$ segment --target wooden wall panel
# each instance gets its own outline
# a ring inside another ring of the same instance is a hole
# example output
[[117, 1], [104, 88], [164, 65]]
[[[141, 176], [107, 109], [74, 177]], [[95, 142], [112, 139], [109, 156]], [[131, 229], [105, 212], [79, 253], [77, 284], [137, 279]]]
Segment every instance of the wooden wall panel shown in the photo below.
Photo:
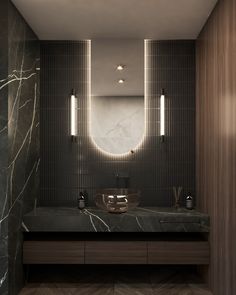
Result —
[[210, 288], [212, 289], [214, 295], [229, 295], [236, 294], [236, 239], [235, 235], [236, 231], [236, 0], [220, 0], [198, 38], [196, 55], [197, 79], [196, 89], [197, 89], [196, 101], [197, 155], [196, 164], [197, 174], [197, 182], [196, 186], [197, 192], [198, 207], [210, 215], [211, 219], [211, 234], [210, 238], [211, 248], [211, 261], [208, 275]]

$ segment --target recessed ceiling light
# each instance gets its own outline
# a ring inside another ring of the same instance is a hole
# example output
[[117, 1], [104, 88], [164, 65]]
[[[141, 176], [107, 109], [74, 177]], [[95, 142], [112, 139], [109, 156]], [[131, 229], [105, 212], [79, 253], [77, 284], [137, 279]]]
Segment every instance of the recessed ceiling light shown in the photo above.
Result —
[[120, 79], [119, 78], [118, 83], [122, 84], [126, 81], [124, 79]]
[[116, 69], [120, 71], [122, 71], [123, 70], [125, 66], [123, 65], [118, 65]]

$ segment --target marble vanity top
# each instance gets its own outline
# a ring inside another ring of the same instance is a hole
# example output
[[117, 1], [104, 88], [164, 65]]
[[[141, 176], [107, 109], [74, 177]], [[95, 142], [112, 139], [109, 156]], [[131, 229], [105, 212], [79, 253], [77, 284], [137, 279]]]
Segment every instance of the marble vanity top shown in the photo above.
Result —
[[23, 230], [27, 232], [209, 232], [209, 216], [194, 210], [189, 210], [182, 208], [178, 209], [170, 208], [148, 207], [139, 207], [126, 213], [116, 214], [108, 213], [97, 208], [87, 208], [83, 210], [80, 210], [76, 208], [52, 207], [39, 207], [34, 210], [24, 215], [22, 226]]

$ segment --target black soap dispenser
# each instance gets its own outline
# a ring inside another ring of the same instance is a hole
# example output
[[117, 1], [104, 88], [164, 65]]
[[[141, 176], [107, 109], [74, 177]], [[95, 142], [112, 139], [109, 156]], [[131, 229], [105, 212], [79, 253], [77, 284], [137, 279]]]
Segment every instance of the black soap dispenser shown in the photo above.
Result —
[[193, 198], [190, 193], [189, 193], [186, 198], [186, 209], [191, 210], [193, 209]]
[[82, 210], [83, 209], [85, 208], [85, 198], [83, 192], [81, 192], [79, 193], [78, 202], [78, 209]]

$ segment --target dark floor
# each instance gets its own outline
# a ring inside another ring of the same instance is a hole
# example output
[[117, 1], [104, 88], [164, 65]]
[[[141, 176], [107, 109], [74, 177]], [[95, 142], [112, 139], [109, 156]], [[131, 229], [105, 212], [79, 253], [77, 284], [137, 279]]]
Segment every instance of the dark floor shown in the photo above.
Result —
[[208, 288], [203, 284], [202, 280], [198, 277], [194, 268], [184, 267], [169, 267], [161, 266], [156, 267], [136, 266], [124, 266], [120, 267], [110, 266], [59, 266], [54, 267], [50, 266], [45, 266], [31, 267], [28, 282], [25, 287], [20, 293], [20, 295], [27, 295], [31, 294], [38, 295], [76, 295], [140, 295], [212, 295]]

